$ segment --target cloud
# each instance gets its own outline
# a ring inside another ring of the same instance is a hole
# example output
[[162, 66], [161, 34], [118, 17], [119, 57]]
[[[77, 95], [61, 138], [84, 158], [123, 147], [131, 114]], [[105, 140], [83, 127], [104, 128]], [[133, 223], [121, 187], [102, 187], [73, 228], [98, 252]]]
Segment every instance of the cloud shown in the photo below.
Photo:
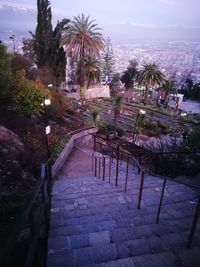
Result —
[[21, 9], [27, 8], [25, 9], [36, 10], [37, 8], [37, 6], [36, 5], [32, 5], [28, 4], [29, 5], [25, 4], [20, 4], [12, 2], [4, 1], [0, 1], [0, 5], [8, 6]]

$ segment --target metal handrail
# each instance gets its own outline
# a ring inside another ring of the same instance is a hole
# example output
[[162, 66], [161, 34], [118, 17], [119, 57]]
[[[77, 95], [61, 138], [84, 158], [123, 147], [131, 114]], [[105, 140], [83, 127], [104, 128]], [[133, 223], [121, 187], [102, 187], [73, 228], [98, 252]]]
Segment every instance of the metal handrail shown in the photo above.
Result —
[[[16, 243], [21, 233], [26, 225], [28, 225], [30, 232], [31, 237], [29, 246], [26, 257], [24, 267], [31, 267], [32, 265], [36, 247], [39, 237], [41, 228], [43, 224], [48, 224], [48, 219], [43, 217], [47, 214], [46, 209], [49, 209], [50, 197], [50, 192], [49, 188], [51, 183], [51, 180], [47, 170], [50, 166], [44, 162], [41, 167], [41, 173], [40, 178], [34, 188], [31, 195], [22, 207], [17, 215], [15, 220], [13, 224], [8, 228], [4, 235], [0, 243], [2, 248], [0, 251], [0, 266], [6, 267], [10, 263], [12, 258], [10, 256], [13, 251], [14, 251]], [[34, 210], [37, 210], [34, 206], [39, 197], [41, 203], [39, 203], [39, 215], [35, 218]], [[48, 225], [46, 225], [46, 226], [48, 230]], [[37, 229], [37, 231], [34, 230]]]

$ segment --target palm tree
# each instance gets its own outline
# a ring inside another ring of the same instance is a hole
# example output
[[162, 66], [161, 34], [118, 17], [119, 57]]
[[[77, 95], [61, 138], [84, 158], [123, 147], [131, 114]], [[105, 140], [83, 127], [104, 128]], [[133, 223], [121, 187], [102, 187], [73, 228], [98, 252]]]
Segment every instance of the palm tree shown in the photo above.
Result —
[[63, 35], [61, 42], [61, 46], [64, 46], [67, 55], [70, 56], [70, 55], [78, 62], [78, 66], [80, 70], [79, 73], [79, 83], [81, 88], [84, 87], [85, 80], [84, 79], [85, 74], [84, 73], [84, 60], [87, 55], [95, 57], [100, 57], [100, 51], [104, 49], [104, 41], [101, 33], [99, 32], [100, 28], [98, 28], [96, 23], [94, 23], [94, 20], [90, 20], [90, 17], [83, 14], [76, 16], [70, 23], [69, 27]]
[[143, 67], [140, 72], [138, 78], [138, 83], [139, 85], [143, 85], [146, 87], [145, 90], [145, 98], [144, 100], [145, 106], [148, 102], [148, 98], [149, 88], [153, 86], [157, 85], [161, 86], [164, 81], [164, 75], [159, 69], [157, 65], [155, 64], [144, 63], [143, 66]]
[[114, 138], [116, 135], [116, 129], [117, 119], [120, 115], [123, 105], [123, 97], [119, 95], [117, 95], [114, 99], [113, 104], [114, 120]]
[[87, 81], [87, 88], [89, 88], [90, 84], [93, 83], [93, 84], [100, 81], [101, 73], [101, 64], [99, 60], [94, 58], [90, 56], [88, 56], [85, 58], [84, 65], [85, 73], [85, 77]]
[[164, 98], [165, 103], [167, 106], [169, 99], [169, 94], [173, 91], [174, 87], [174, 81], [172, 80], [166, 80], [163, 84], [162, 89], [165, 93]]
[[97, 126], [97, 122], [99, 115], [99, 111], [93, 108], [92, 110], [91, 108], [91, 114], [94, 127], [95, 126]]

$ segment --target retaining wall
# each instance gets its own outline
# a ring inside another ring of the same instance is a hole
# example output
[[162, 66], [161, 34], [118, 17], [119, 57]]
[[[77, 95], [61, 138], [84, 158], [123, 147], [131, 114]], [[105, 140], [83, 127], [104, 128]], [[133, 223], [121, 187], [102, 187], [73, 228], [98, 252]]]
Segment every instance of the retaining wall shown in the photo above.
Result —
[[78, 132], [75, 132], [71, 133], [71, 136], [69, 140], [62, 151], [59, 156], [55, 162], [52, 167], [52, 175], [53, 177], [57, 175], [62, 168], [64, 164], [71, 152], [75, 146], [78, 147], [85, 146], [91, 142], [92, 140], [92, 134], [97, 132], [98, 128], [94, 127], [93, 128], [89, 128]]

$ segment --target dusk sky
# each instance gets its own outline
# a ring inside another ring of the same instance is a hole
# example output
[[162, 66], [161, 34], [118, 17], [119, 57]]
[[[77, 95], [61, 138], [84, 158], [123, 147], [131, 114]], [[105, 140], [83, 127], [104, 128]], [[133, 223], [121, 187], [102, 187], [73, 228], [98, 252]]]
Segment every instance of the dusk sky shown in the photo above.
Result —
[[[82, 12], [89, 15], [99, 23], [101, 24], [110, 23], [128, 23], [139, 24], [150, 26], [177, 26], [196, 27], [200, 27], [200, 18], [199, 14], [200, 6], [200, 0], [102, 0], [98, 1], [92, 0], [75, 0], [71, 1], [61, 0], [52, 0], [51, 3], [53, 13], [56, 12], [62, 14], [63, 17], [71, 17]], [[32, 7], [36, 6], [36, 0], [0, 0], [0, 4], [9, 4], [21, 6]]]

